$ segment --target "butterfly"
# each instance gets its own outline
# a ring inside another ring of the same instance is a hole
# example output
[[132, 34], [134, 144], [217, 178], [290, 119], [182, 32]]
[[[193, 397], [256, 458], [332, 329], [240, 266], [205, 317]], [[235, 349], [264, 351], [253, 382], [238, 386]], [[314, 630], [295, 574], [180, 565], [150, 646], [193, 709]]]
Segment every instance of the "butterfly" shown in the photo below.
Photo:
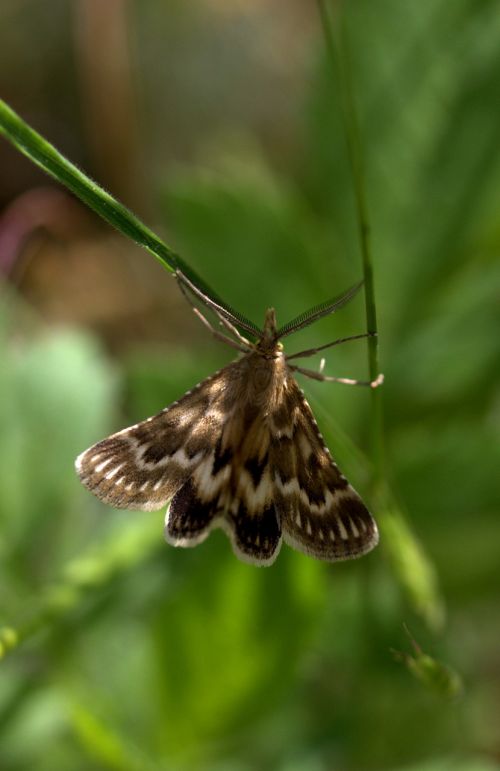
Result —
[[[274, 308], [267, 309], [262, 330], [190, 280], [184, 272], [176, 270], [178, 285], [189, 300], [193, 295], [216, 314], [222, 327], [215, 328], [197, 306], [192, 309], [214, 335], [240, 352], [239, 358], [210, 376], [156, 415], [107, 437], [82, 453], [76, 460], [76, 470], [82, 483], [98, 498], [113, 507], [149, 511], [168, 506], [165, 524], [165, 538], [171, 545], [187, 547], [202, 543], [214, 527], [221, 527], [227, 534], [239, 559], [258, 565], [271, 565], [276, 558], [283, 540], [294, 548], [320, 560], [335, 561], [359, 557], [374, 548], [378, 541], [377, 525], [363, 502], [333, 461], [306, 399], [295, 378], [296, 371], [315, 379], [378, 387], [384, 376], [368, 383], [333, 377], [298, 366], [290, 362], [350, 340], [366, 337], [371, 333], [355, 335], [288, 356], [284, 352], [281, 339], [342, 307], [356, 294], [363, 282], [354, 286], [337, 299], [321, 304], [278, 329]], [[254, 343], [242, 335], [243, 330], [255, 338]]]

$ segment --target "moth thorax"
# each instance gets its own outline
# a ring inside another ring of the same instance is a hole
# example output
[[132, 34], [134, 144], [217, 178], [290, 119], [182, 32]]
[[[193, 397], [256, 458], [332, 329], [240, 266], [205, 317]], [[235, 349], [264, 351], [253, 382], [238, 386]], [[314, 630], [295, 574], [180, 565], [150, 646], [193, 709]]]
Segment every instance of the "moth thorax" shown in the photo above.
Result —
[[253, 396], [258, 399], [259, 396], [266, 396], [266, 393], [270, 386], [273, 378], [273, 364], [270, 362], [264, 362], [262, 359], [256, 363], [252, 370], [251, 379], [253, 388], [255, 392]]

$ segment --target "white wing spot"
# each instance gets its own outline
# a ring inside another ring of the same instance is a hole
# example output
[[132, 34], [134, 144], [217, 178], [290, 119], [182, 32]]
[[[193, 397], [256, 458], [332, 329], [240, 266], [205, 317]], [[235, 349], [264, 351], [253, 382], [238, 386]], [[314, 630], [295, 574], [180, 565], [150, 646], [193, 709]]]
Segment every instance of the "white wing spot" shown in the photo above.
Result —
[[[212, 453], [206, 457], [194, 471], [193, 476], [200, 491], [205, 500], [211, 499], [218, 494], [230, 477], [231, 469], [230, 463], [219, 470], [215, 476], [212, 474], [214, 454]], [[238, 506], [238, 502], [235, 500], [231, 509], [236, 515]]]
[[125, 462], [123, 462], [117, 466], [105, 475], [105, 479], [109, 480], [112, 479], [125, 464]]
[[135, 482], [132, 481], [127, 485], [125, 489], [128, 491], [131, 491], [135, 485]]
[[155, 483], [153, 487], [153, 491], [156, 491], [161, 487], [163, 478], [159, 478], [161, 479], [159, 480]]
[[126, 478], [125, 476], [122, 476], [115, 482], [115, 486], [117, 486], [121, 485]]
[[123, 429], [115, 434], [114, 436], [119, 436], [127, 434], [127, 433], [132, 431], [137, 428], [139, 424], [137, 423], [133, 425]]
[[[299, 493], [301, 492], [299, 486], [297, 478], [293, 477], [289, 480], [287, 482], [283, 483], [278, 473], [275, 473], [275, 482], [284, 494]], [[308, 504], [308, 497], [307, 502]]]
[[148, 480], [144, 483], [143, 483], [139, 489], [139, 492], [143, 492], [146, 490], [150, 483], [150, 480]]
[[169, 458], [165, 459], [164, 463], [171, 461], [173, 461], [183, 468], [188, 468], [195, 464], [198, 458], [203, 455], [203, 450], [199, 451], [193, 458], [189, 458], [186, 453], [183, 447], [181, 447]]
[[277, 428], [274, 419], [272, 423], [273, 432], [277, 438], [281, 438], [285, 437], [289, 439], [293, 439], [293, 425], [288, 426], [280, 429]]
[[302, 527], [302, 524], [300, 512], [297, 512], [295, 520], [297, 526], [300, 528]]
[[359, 530], [356, 525], [352, 518], [349, 519], [352, 531], [353, 534], [355, 538], [359, 538], [360, 534]]
[[193, 410], [185, 410], [179, 414], [177, 419], [179, 428], [186, 426], [189, 423], [193, 421]]
[[335, 534], [333, 529], [330, 529], [329, 532], [329, 536], [332, 541], [335, 541]]
[[338, 525], [340, 532], [341, 538], [346, 541], [349, 537], [348, 533], [341, 519], [339, 517], [338, 519]]
[[[94, 472], [99, 473], [104, 470], [104, 468], [112, 462], [113, 458], [108, 458], [95, 467]], [[95, 456], [97, 458], [101, 457], [100, 453], [99, 455]]]
[[319, 529], [318, 532], [319, 539], [322, 541], [324, 540], [324, 536], [323, 531], [322, 529]]
[[254, 487], [251, 475], [244, 469], [239, 481], [239, 490], [246, 499], [249, 506], [254, 509], [259, 508], [265, 504], [272, 496], [272, 484], [270, 479], [268, 470], [266, 469], [256, 489]]
[[307, 438], [303, 433], [299, 433], [298, 438], [298, 442], [300, 449], [302, 457], [305, 461], [309, 459], [312, 449], [310, 444]]
[[307, 521], [306, 528], [307, 534], [310, 535], [312, 534], [312, 529], [311, 524], [309, 518]]

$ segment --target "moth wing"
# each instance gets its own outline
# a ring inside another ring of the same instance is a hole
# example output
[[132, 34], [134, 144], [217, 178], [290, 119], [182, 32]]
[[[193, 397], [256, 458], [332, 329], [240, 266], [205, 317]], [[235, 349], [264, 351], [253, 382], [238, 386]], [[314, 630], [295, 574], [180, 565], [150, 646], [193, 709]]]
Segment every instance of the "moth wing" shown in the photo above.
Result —
[[275, 560], [281, 545], [281, 531], [274, 501], [274, 486], [269, 461], [270, 434], [267, 424], [262, 414], [253, 404], [243, 402], [237, 405], [228, 417], [212, 451], [197, 467], [172, 500], [167, 516], [165, 533], [167, 541], [178, 546], [193, 546], [203, 541], [214, 527], [221, 527], [228, 535], [235, 553], [241, 560], [257, 565], [270, 565]]
[[308, 403], [294, 378], [290, 375], [286, 380], [283, 399], [270, 417], [271, 433], [271, 462], [274, 472], [276, 506], [280, 516], [284, 540], [291, 546], [316, 558], [328, 561], [344, 560], [359, 557], [374, 548], [378, 542], [378, 531], [375, 521], [357, 493], [342, 474], [334, 462], [324, 441]]
[[212, 441], [208, 452], [177, 491], [173, 498], [167, 511], [165, 523], [165, 538], [172, 546], [193, 547], [205, 540], [212, 528], [220, 523], [221, 513], [220, 500], [230, 477], [232, 452], [222, 444], [222, 427], [216, 441]]
[[203, 381], [177, 401], [154, 416], [116, 433], [87, 449], [76, 460], [75, 465], [79, 478], [86, 487], [103, 502], [118, 508], [149, 510], [157, 510], [166, 504], [210, 453], [213, 443], [213, 436], [220, 433], [227, 409], [228, 392], [227, 382], [232, 376], [231, 368], [238, 365], [230, 365]]
[[243, 420], [246, 429], [241, 432], [243, 439], [232, 470], [232, 478], [227, 494], [223, 526], [230, 538], [235, 554], [242, 560], [256, 565], [267, 566], [273, 563], [279, 553], [282, 541], [282, 534], [279, 515], [276, 509], [273, 474], [270, 462], [270, 433], [267, 417], [263, 409], [256, 409], [251, 403], [246, 405], [246, 414]]

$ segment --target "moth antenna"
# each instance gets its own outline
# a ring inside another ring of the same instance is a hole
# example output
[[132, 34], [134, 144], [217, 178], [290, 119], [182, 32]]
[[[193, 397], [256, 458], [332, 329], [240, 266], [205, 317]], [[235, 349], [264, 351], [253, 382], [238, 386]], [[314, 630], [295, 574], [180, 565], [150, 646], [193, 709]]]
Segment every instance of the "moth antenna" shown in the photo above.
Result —
[[360, 281], [338, 297], [327, 301], [301, 314], [297, 317], [280, 328], [277, 333], [277, 339], [287, 336], [313, 323], [323, 317], [334, 313], [350, 301], [358, 292], [364, 282]]

